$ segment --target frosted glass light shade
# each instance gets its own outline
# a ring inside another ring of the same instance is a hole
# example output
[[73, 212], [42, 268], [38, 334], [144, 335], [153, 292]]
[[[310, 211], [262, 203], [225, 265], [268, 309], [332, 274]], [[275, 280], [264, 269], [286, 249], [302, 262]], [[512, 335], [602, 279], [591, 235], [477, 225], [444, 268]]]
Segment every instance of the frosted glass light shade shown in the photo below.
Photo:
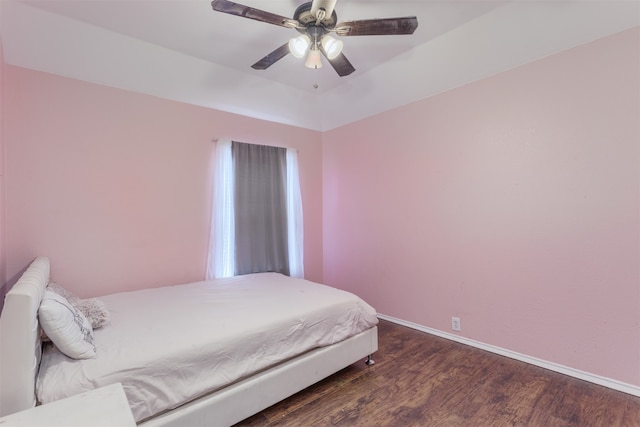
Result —
[[298, 58], [302, 58], [305, 54], [310, 45], [310, 38], [304, 34], [297, 37], [293, 38], [289, 41], [288, 45], [290, 52], [294, 57]]
[[320, 51], [317, 49], [314, 49], [310, 50], [306, 60], [305, 65], [308, 68], [318, 69], [322, 67], [321, 56]]
[[328, 59], [332, 60], [336, 58], [341, 52], [343, 47], [343, 42], [332, 37], [331, 36], [325, 35], [322, 39], [321, 43], [326, 53]]

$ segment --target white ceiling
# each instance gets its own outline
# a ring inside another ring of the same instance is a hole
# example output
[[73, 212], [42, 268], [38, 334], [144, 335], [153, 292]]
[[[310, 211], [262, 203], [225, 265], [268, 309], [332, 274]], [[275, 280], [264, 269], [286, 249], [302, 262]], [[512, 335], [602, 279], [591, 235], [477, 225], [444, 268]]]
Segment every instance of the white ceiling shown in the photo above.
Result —
[[[344, 52], [357, 70], [349, 76], [340, 78], [328, 64], [318, 71], [305, 68], [302, 61], [289, 55], [265, 71], [255, 71], [249, 66], [297, 34], [294, 30], [212, 11], [209, 0], [0, 0], [1, 32], [6, 63], [142, 93], [306, 128], [324, 131], [415, 101], [640, 24], [640, 0], [412, 0], [337, 0], [338, 21], [386, 17], [417, 16], [420, 25], [413, 35], [344, 37]], [[243, 4], [288, 17], [305, 0], [238, 0]]]

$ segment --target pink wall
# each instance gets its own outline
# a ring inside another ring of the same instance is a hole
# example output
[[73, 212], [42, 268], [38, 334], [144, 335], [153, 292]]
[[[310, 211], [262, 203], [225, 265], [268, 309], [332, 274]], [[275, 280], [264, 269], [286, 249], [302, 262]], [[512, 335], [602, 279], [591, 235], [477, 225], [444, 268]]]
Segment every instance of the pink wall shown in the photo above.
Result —
[[323, 134], [324, 202], [324, 282], [350, 290], [366, 298], [380, 313], [443, 331], [451, 331], [451, 316], [461, 317], [462, 335], [475, 340], [620, 381], [640, 386], [640, 29], [636, 28], [401, 108]]
[[305, 216], [306, 276], [359, 293], [382, 313], [449, 332], [451, 316], [460, 316], [465, 337], [640, 386], [640, 138], [639, 29], [634, 29], [411, 105], [323, 134], [86, 83], [2, 64], [0, 103], [4, 109], [0, 141], [6, 148], [5, 195], [6, 226], [0, 232], [6, 243], [7, 253], [0, 257], [1, 278], [14, 278], [37, 254], [51, 257], [54, 278], [85, 297], [113, 291], [202, 279], [209, 228], [211, 138], [220, 137], [298, 148], [300, 157]]
[[6, 264], [5, 241], [5, 203], [4, 199], [5, 187], [4, 154], [4, 113], [4, 69], [5, 67], [2, 43], [2, 39], [0, 36], [0, 312], [4, 304], [4, 297], [9, 287], [6, 281]]
[[305, 265], [307, 278], [322, 280], [322, 202], [321, 133], [267, 122], [110, 88], [11, 66], [6, 66], [5, 114], [7, 233], [7, 277], [14, 278], [35, 256], [44, 255], [51, 258], [53, 279], [82, 296], [102, 295], [113, 291], [202, 280], [204, 276], [209, 234], [211, 157], [214, 149], [212, 138], [224, 137], [249, 142], [298, 148], [305, 219]]

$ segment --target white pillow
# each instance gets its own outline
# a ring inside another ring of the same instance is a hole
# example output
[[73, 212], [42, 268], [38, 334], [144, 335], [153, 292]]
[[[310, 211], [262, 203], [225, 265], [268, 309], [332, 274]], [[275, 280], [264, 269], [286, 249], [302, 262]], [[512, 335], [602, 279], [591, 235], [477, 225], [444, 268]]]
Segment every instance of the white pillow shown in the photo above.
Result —
[[69, 303], [80, 310], [89, 320], [93, 329], [97, 329], [107, 325], [110, 321], [110, 314], [106, 306], [103, 301], [96, 298], [81, 299], [55, 282], [49, 282], [47, 289], [58, 294], [67, 299]]
[[93, 330], [89, 321], [83, 314], [66, 299], [62, 296], [45, 289], [44, 295], [39, 308], [39, 319], [42, 328], [47, 335], [60, 351], [69, 357], [76, 359], [84, 359], [96, 357], [96, 351], [94, 343]]

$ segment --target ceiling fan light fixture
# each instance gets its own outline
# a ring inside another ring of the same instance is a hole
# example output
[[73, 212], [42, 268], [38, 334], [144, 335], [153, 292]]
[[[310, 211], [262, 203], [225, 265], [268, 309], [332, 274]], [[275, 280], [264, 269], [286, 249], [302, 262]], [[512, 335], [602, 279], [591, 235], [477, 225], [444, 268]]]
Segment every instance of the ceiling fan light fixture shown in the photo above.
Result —
[[304, 34], [297, 37], [293, 38], [289, 41], [288, 45], [290, 52], [294, 57], [299, 58], [303, 58], [311, 43], [310, 38]]
[[318, 69], [322, 67], [321, 56], [320, 51], [317, 49], [311, 49], [308, 55], [306, 60], [305, 65], [307, 68]]
[[329, 35], [325, 35], [322, 39], [321, 43], [323, 48], [326, 53], [328, 59], [331, 60], [335, 59], [342, 51], [343, 47], [343, 42]]

